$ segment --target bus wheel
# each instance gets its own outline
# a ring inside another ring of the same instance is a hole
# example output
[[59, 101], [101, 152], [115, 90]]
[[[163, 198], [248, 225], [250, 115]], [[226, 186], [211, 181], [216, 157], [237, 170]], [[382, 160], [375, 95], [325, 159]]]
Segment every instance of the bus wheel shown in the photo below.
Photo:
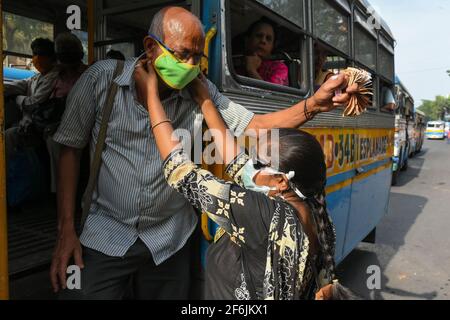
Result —
[[408, 167], [408, 159], [406, 159], [404, 164], [402, 168], [401, 167], [401, 171], [407, 171]]
[[367, 243], [375, 244], [376, 240], [376, 228], [374, 228], [366, 237], [362, 242]]
[[399, 170], [396, 170], [392, 172], [392, 179], [391, 184], [392, 186], [396, 186], [398, 182]]

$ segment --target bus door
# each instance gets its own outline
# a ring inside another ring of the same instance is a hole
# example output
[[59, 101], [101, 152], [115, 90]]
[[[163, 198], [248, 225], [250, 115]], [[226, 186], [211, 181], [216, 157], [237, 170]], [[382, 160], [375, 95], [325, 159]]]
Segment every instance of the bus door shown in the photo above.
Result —
[[[49, 267], [53, 249], [55, 245], [57, 232], [55, 195], [50, 191], [50, 158], [44, 139], [37, 147], [23, 149], [9, 162], [8, 174], [3, 162], [5, 157], [4, 148], [0, 146], [0, 184], [3, 191], [0, 196], [1, 201], [0, 237], [8, 237], [8, 250], [5, 249], [7, 243], [1, 239], [0, 258], [0, 296], [4, 297], [3, 285], [8, 274], [11, 279], [17, 279]], [[54, 42], [57, 35], [64, 32], [73, 32], [80, 40], [85, 50], [85, 63], [88, 63], [87, 3], [94, 0], [50, 0], [43, 2], [31, 0], [3, 0], [1, 11], [3, 21], [1, 25], [3, 40], [3, 69], [14, 71], [15, 76], [14, 80], [21, 80], [36, 74], [32, 61], [31, 42], [37, 38], [46, 38]], [[2, 107], [0, 113], [5, 112], [5, 117], [0, 117], [1, 141], [2, 146], [4, 142], [4, 131], [17, 126], [22, 117], [21, 111], [15, 103], [15, 98], [12, 96], [6, 101], [11, 104], [11, 109]], [[73, 28], [68, 21], [73, 13], [77, 20]], [[8, 231], [5, 224], [6, 213], [2, 213], [7, 201]], [[1, 104], [5, 103], [2, 97]], [[6, 263], [8, 268], [3, 268]], [[8, 112], [12, 110], [17, 113]]]
[[[6, 186], [6, 170], [4, 153], [5, 155], [4, 132], [4, 108], [3, 85], [3, 70], [0, 76], [0, 300], [8, 299], [9, 295], [8, 268], [8, 261], [7, 228], [6, 193], [5, 184]], [[3, 26], [3, 5], [2, 0], [0, 0], [0, 26]], [[3, 46], [0, 46], [0, 53], [3, 58]], [[1, 42], [3, 43], [3, 31], [0, 35]]]
[[111, 50], [120, 51], [126, 59], [139, 56], [144, 52], [143, 43], [143, 38], [147, 35], [153, 17], [162, 7], [173, 5], [180, 6], [192, 11], [198, 15], [200, 11], [198, 6], [199, 1], [176, 1], [172, 0], [160, 1], [135, 1], [131, 3], [125, 3], [122, 1], [114, 0], [112, 1], [95, 1], [94, 9], [95, 23], [94, 37], [95, 57], [96, 60], [105, 59], [107, 53]]

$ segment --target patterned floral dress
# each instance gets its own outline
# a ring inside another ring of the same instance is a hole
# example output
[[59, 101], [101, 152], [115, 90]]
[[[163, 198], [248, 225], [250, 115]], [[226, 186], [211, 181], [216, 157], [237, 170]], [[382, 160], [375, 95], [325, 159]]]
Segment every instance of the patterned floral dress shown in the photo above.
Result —
[[169, 184], [188, 199], [192, 205], [204, 212], [221, 227], [217, 231], [213, 244], [208, 249], [205, 276], [206, 280], [205, 299], [238, 300], [258, 299], [275, 300], [312, 299], [316, 291], [316, 283], [310, 266], [309, 241], [292, 206], [280, 198], [270, 198], [262, 194], [244, 189], [241, 180], [242, 169], [249, 158], [242, 152], [226, 169], [227, 175], [233, 179], [235, 183], [222, 181], [207, 171], [194, 164], [180, 149], [172, 153], [164, 162], [164, 174]]

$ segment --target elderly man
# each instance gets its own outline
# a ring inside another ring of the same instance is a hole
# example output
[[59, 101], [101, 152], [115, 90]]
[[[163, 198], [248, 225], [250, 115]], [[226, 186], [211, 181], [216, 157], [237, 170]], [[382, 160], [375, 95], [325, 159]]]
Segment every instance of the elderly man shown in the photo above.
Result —
[[[73, 257], [76, 264], [82, 268], [80, 290], [64, 290], [65, 297], [96, 299], [121, 299], [132, 278], [134, 297], [141, 299], [187, 299], [190, 280], [190, 238], [197, 224], [197, 218], [193, 209], [185, 199], [169, 188], [163, 177], [161, 160], [149, 126], [148, 113], [144, 105], [145, 97], [136, 88], [133, 75], [137, 59], [126, 61], [123, 73], [113, 80], [112, 76], [117, 62], [113, 60], [100, 61], [85, 72], [74, 87], [69, 97], [63, 121], [54, 137], [55, 141], [63, 145], [60, 158], [58, 203], [59, 219], [58, 228], [59, 234], [51, 268], [52, 285], [56, 291], [66, 285], [66, 270], [69, 259]], [[201, 22], [187, 10], [177, 7], [167, 7], [156, 14], [144, 42], [146, 58], [153, 61], [159, 76], [160, 96], [167, 113], [175, 127], [193, 131], [201, 112], [191, 97], [186, 87], [198, 74], [197, 67], [202, 56], [204, 45], [204, 34]], [[212, 83], [208, 83], [211, 96], [228, 126], [238, 136], [257, 129], [280, 127], [298, 127], [316, 113], [330, 110], [349, 99], [348, 92], [334, 98], [334, 90], [346, 86], [346, 79], [342, 76], [326, 83], [313, 97], [286, 110], [268, 115], [256, 115], [223, 96]], [[90, 140], [92, 152], [97, 139], [100, 125], [101, 106], [105, 103], [107, 89], [113, 81], [119, 85], [109, 125], [96, 192], [80, 240], [76, 235], [74, 225], [75, 193], [79, 168], [80, 151]], [[177, 59], [186, 63], [180, 69], [172, 62]]]

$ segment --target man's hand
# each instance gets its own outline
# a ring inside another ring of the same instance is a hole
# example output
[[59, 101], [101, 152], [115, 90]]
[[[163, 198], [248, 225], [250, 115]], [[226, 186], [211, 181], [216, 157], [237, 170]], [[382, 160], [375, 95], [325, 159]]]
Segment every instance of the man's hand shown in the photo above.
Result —
[[[333, 110], [338, 107], [347, 105], [350, 99], [350, 94], [357, 92], [358, 88], [357, 84], [352, 85], [351, 87], [347, 87], [348, 81], [347, 75], [342, 74], [333, 76], [326, 81], [314, 95], [312, 98], [315, 112], [328, 112]], [[335, 96], [335, 92], [341, 90], [342, 94]]]
[[74, 229], [69, 229], [60, 233], [56, 247], [53, 254], [51, 266], [50, 270], [50, 274], [51, 282], [54, 292], [57, 292], [61, 289], [66, 289], [66, 273], [69, 261], [73, 257], [76, 265], [82, 269], [84, 266], [82, 258], [82, 250], [80, 242], [78, 238]]
[[212, 99], [210, 97], [209, 90], [205, 76], [201, 73], [198, 77], [191, 82], [188, 87], [190, 93], [193, 100], [201, 107], [204, 102], [204, 101]]

